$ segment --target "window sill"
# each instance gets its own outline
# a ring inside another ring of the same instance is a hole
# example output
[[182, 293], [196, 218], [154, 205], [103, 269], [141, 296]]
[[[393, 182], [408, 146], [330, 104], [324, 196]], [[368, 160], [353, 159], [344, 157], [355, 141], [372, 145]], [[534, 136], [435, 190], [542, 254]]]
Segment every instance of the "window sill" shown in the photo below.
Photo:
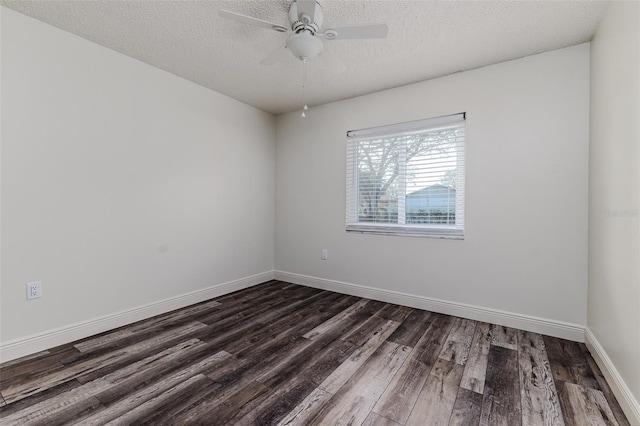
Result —
[[445, 239], [464, 240], [464, 230], [445, 228], [414, 228], [399, 226], [382, 226], [360, 225], [347, 225], [346, 232], [350, 233], [371, 234], [376, 235], [399, 236], [430, 238]]

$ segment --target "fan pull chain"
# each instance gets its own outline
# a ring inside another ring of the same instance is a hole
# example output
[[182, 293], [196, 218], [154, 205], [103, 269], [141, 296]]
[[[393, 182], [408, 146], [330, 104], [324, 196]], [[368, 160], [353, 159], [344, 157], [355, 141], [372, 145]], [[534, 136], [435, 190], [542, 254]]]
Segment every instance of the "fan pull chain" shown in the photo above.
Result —
[[306, 93], [307, 71], [307, 60], [303, 60], [303, 76], [302, 81], [303, 103], [304, 103], [303, 110], [301, 115], [304, 119], [306, 117], [306, 113], [304, 112], [309, 109], [308, 108], [306, 101]]

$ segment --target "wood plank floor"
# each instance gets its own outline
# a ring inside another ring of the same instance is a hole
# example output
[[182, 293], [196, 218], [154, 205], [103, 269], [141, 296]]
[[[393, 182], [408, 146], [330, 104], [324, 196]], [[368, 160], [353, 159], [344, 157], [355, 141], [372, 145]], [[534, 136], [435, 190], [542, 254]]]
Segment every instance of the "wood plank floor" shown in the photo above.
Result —
[[621, 425], [629, 424], [600, 371], [583, 344], [505, 327], [274, 281], [0, 365], [0, 425], [131, 425], [418, 425]]

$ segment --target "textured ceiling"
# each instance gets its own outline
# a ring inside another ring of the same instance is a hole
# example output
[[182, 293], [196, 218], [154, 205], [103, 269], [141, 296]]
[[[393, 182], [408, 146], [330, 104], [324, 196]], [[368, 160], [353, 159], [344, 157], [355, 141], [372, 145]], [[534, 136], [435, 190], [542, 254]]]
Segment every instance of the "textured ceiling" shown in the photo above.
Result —
[[[590, 1], [347, 1], [320, 0], [324, 13], [324, 28], [383, 22], [389, 25], [389, 37], [381, 40], [326, 40], [324, 46], [347, 65], [347, 71], [339, 74], [331, 73], [321, 57], [308, 64], [307, 100], [310, 106], [347, 98], [589, 41], [594, 33], [606, 6], [606, 2]], [[237, 1], [104, 1], [2, 0], [3, 5], [20, 12], [274, 114], [291, 111], [302, 107], [302, 64], [291, 55], [285, 56], [282, 62], [272, 66], [259, 65], [259, 61], [275, 48], [284, 44], [288, 35], [219, 18], [218, 9], [224, 9], [252, 16], [288, 27], [287, 11], [290, 0]]]

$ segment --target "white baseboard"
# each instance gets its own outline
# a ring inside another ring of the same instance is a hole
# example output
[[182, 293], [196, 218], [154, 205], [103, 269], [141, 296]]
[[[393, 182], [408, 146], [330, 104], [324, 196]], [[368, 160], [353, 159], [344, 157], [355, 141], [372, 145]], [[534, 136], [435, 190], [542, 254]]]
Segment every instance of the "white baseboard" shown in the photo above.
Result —
[[6, 362], [67, 343], [139, 321], [157, 315], [181, 308], [268, 281], [274, 278], [273, 270], [266, 272], [219, 284], [203, 289], [115, 313], [33, 335], [7, 342], [0, 346], [0, 362]]
[[580, 342], [584, 342], [585, 327], [579, 325], [508, 312], [494, 309], [436, 299], [432, 298], [337, 281], [280, 271], [274, 271], [274, 279], [312, 287], [411, 307], [475, 320], [516, 328]]
[[640, 425], [640, 403], [634, 396], [618, 372], [613, 363], [591, 330], [587, 326], [585, 334], [585, 344], [605, 377], [614, 394], [631, 425]]

